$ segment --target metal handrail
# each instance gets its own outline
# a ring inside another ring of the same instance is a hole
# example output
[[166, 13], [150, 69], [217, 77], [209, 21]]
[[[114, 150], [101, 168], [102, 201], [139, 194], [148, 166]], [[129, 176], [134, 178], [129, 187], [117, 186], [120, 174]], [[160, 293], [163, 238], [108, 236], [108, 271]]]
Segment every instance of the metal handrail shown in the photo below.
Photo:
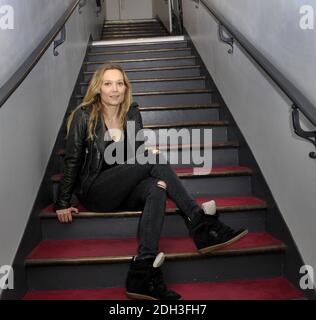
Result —
[[305, 116], [312, 124], [316, 126], [316, 108], [306, 96], [290, 81], [259, 51], [234, 27], [219, 13], [202, 0], [200, 1], [203, 5], [227, 31], [241, 46], [247, 53], [269, 76], [284, 93], [293, 103]]
[[53, 27], [47, 35], [36, 48], [11, 77], [0, 89], [0, 109], [8, 99], [15, 91], [20, 85], [27, 76], [32, 70], [40, 59], [50, 46], [59, 33], [62, 31], [65, 25], [81, 1], [82, 0], [74, 0], [62, 16]]

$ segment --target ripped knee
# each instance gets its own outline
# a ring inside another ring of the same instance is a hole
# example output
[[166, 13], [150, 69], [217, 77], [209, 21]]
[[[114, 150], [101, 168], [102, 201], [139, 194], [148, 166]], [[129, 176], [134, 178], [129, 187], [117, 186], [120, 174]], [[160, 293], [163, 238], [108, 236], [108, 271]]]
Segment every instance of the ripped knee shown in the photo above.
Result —
[[157, 182], [157, 186], [165, 190], [167, 190], [167, 184], [163, 181], [161, 180]]

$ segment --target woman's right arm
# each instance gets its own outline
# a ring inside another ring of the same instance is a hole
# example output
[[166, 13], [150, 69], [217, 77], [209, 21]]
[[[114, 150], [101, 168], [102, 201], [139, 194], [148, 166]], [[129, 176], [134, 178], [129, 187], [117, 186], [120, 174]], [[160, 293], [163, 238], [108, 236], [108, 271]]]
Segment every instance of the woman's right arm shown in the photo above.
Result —
[[78, 174], [81, 167], [84, 140], [86, 139], [86, 135], [87, 121], [85, 113], [82, 109], [78, 109], [75, 113], [70, 127], [67, 139], [66, 146], [64, 161], [64, 173], [59, 185], [57, 201], [56, 202], [54, 208], [58, 215], [59, 220], [62, 222], [68, 222], [66, 218], [68, 216], [70, 219], [72, 211], [78, 211], [77, 209], [71, 207], [71, 199], [72, 195], [75, 185]]

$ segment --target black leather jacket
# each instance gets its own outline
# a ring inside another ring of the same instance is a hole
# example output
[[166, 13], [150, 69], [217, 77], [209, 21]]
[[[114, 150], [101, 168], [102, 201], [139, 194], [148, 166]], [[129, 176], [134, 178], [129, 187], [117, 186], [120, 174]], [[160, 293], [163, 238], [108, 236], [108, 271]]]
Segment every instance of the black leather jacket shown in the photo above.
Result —
[[[103, 156], [105, 148], [109, 145], [110, 141], [104, 141], [104, 135], [107, 129], [103, 121], [100, 116], [96, 127], [95, 134], [92, 140], [87, 140], [87, 127], [90, 107], [81, 107], [75, 114], [68, 135], [66, 146], [66, 152], [64, 160], [64, 174], [60, 182], [57, 200], [54, 206], [55, 210], [65, 209], [71, 206], [70, 202], [73, 192], [85, 195], [96, 177], [100, 174], [104, 158]], [[135, 121], [135, 135], [139, 130], [143, 129], [142, 119], [137, 103], [132, 103], [127, 114], [126, 121]], [[136, 151], [144, 141], [133, 141]]]

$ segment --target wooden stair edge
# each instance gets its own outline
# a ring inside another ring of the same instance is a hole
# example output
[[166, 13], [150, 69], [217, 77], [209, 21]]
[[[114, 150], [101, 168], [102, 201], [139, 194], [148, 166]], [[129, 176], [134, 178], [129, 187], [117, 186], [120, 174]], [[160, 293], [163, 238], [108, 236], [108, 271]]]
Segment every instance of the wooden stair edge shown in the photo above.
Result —
[[[207, 148], [211, 147], [215, 149], [226, 148], [239, 148], [240, 146], [239, 142], [237, 141], [216, 141], [211, 144], [207, 143], [201, 144], [186, 144], [180, 145], [179, 150], [185, 149], [189, 149], [191, 148], [195, 149], [200, 148], [200, 149]], [[177, 148], [179, 146], [167, 145], [160, 146], [154, 145], [149, 145], [145, 147], [147, 148], [145, 149], [151, 150], [155, 149], [166, 150]], [[56, 154], [59, 156], [64, 156], [66, 150], [62, 148], [57, 150]]]
[[114, 51], [96, 52], [90, 52], [89, 51], [88, 56], [91, 56], [108, 55], [113, 54], [123, 54], [140, 53], [144, 53], [151, 52], [149, 53], [156, 52], [161, 52], [180, 51], [189, 51], [193, 50], [189, 47], [181, 47], [179, 48], [172, 48], [154, 49], [137, 50], [121, 51]]
[[[128, 211], [106, 212], [96, 212], [82, 211], [77, 214], [73, 214], [73, 219], [100, 218], [117, 218], [138, 217], [142, 215], [142, 211]], [[230, 213], [242, 211], [254, 211], [267, 209], [267, 205], [266, 201], [260, 199], [261, 203], [255, 204], [234, 205], [228, 206], [217, 206], [217, 212], [224, 214], [226, 213]], [[45, 212], [41, 211], [39, 215], [40, 219], [55, 219], [58, 215], [54, 212]], [[166, 215], [174, 215], [178, 214], [179, 210], [176, 206], [175, 208], [166, 208]]]
[[[245, 176], [252, 175], [254, 171], [250, 168], [246, 167], [236, 167], [236, 169], [228, 169], [224, 171], [213, 171], [205, 173], [205, 172], [198, 173], [188, 172], [176, 172], [177, 176], [182, 179], [198, 178], [211, 177], [222, 177], [241, 176]], [[62, 176], [62, 172], [52, 175], [50, 179], [52, 183], [58, 183], [60, 180]], [[218, 167], [214, 167], [213, 169], [216, 168], [220, 168]]]
[[174, 110], [184, 110], [199, 109], [216, 108], [220, 108], [224, 107], [224, 104], [218, 103], [210, 103], [210, 104], [190, 105], [180, 105], [182, 104], [176, 105], [165, 105], [167, 106], [161, 105], [148, 105], [140, 106], [138, 107], [140, 111], [155, 111]]
[[[178, 60], [182, 60], [193, 59], [198, 58], [194, 55], [189, 55], [188, 56], [184, 56], [164, 57], [154, 57], [150, 58], [130, 59], [125, 59], [111, 60], [111, 62], [116, 63], [120, 63], [137, 62], [141, 62], [160, 61]], [[104, 64], [107, 62], [105, 61], [96, 61], [92, 62], [88, 61], [86, 61], [82, 64], [88, 65], [97, 64]]]
[[[138, 79], [134, 79], [130, 80], [130, 83], [153, 82], [161, 82], [166, 81], [164, 82], [172, 81], [176, 81], [201, 80], [206, 80], [206, 76], [184, 76], [182, 77], [178, 77], [160, 78], [152, 78]], [[83, 86], [88, 86], [89, 84], [89, 82], [82, 82], [78, 85]]]
[[[283, 242], [279, 244], [262, 246], [258, 247], [237, 249], [229, 249], [225, 248], [214, 251], [208, 254], [201, 254], [197, 252], [173, 253], [165, 253], [166, 260], [174, 261], [175, 260], [200, 259], [206, 259], [214, 257], [231, 256], [251, 255], [258, 254], [264, 254], [277, 252], [281, 252], [286, 250], [286, 246]], [[30, 259], [26, 258], [25, 262], [24, 262], [26, 266], [40, 266], [47, 265], [45, 266], [60, 265], [78, 265], [87, 264], [122, 263], [129, 262], [133, 259], [133, 255], [126, 255], [122, 256], [105, 256], [91, 257], [69, 258], [64, 258]]]
[[[133, 96], [135, 97], [140, 96], [161, 95], [168, 95], [187, 94], [209, 94], [217, 92], [218, 91], [214, 88], [208, 88], [204, 89], [186, 89], [166, 90], [159, 90], [143, 92], [133, 92]], [[84, 98], [84, 95], [75, 95], [75, 99], [79, 99], [80, 100]]]
[[[129, 45], [136, 46], [151, 46], [160, 45], [163, 43], [157, 42], [152, 42], [148, 41], [150, 42], [135, 43], [131, 44], [124, 44], [120, 43], [116, 44], [112, 44], [94, 45], [89, 45], [89, 47], [90, 49], [99, 48], [120, 47], [125, 47]], [[188, 40], [184, 39], [179, 39], [177, 40], [169, 41], [163, 44], [178, 43], [186, 44], [188, 44]]]
[[144, 129], [152, 128], [153, 129], [161, 128], [178, 127], [182, 127], [201, 126], [217, 126], [215, 127], [224, 126], [229, 126], [231, 122], [224, 120], [210, 120], [206, 121], [199, 121], [177, 122], [148, 124], [143, 125]]
[[[125, 72], [144, 72], [159, 71], [174, 70], [185, 69], [200, 68], [201, 66], [197, 64], [195, 65], [190, 65], [172, 66], [159, 67], [145, 68], [139, 68], [129, 69], [125, 69]], [[95, 73], [95, 71], [85, 71], [82, 73], [87, 74], [91, 74], [91, 75]]]

